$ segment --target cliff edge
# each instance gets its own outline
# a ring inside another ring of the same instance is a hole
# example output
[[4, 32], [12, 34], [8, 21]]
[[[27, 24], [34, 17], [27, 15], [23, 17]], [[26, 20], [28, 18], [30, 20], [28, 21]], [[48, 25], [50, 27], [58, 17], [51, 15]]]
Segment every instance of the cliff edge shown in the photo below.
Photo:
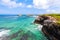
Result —
[[51, 16], [45, 16], [41, 15], [43, 16], [38, 16], [34, 22], [35, 23], [43, 25], [42, 30], [42, 31], [49, 40], [60, 40], [60, 24], [57, 23], [57, 19]]

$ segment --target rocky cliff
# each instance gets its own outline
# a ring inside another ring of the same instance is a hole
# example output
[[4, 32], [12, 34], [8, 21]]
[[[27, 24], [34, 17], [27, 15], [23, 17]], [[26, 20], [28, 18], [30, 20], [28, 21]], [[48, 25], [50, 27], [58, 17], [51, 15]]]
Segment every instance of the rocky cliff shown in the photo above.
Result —
[[55, 23], [58, 21], [53, 17], [49, 16], [38, 16], [34, 22], [35, 23], [43, 25], [42, 30], [42, 31], [49, 40], [60, 40], [60, 24]]

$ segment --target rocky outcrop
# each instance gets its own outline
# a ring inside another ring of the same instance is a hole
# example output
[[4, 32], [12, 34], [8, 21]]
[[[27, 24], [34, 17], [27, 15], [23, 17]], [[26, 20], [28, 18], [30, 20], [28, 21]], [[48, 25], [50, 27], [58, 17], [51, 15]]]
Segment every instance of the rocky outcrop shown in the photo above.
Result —
[[36, 20], [33, 22], [35, 23], [43, 25], [42, 30], [42, 31], [49, 40], [60, 40], [60, 25], [55, 22], [57, 22], [56, 19], [50, 16], [38, 16]]

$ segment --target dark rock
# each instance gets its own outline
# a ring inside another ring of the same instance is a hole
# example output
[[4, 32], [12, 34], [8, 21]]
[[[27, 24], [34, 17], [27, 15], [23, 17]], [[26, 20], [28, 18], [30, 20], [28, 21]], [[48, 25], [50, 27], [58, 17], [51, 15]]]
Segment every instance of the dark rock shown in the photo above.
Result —
[[35, 23], [43, 25], [42, 31], [49, 40], [60, 40], [60, 25], [56, 23], [56, 19], [50, 16], [51, 17], [45, 16], [39, 16], [39, 18], [40, 20], [37, 19], [33, 22]]

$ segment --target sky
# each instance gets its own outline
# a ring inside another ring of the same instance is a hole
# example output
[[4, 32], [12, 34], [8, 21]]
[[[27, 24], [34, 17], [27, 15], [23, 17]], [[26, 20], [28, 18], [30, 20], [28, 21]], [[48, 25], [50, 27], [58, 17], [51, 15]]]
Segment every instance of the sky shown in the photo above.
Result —
[[0, 0], [0, 14], [38, 14], [51, 13], [60, 13], [60, 0]]

